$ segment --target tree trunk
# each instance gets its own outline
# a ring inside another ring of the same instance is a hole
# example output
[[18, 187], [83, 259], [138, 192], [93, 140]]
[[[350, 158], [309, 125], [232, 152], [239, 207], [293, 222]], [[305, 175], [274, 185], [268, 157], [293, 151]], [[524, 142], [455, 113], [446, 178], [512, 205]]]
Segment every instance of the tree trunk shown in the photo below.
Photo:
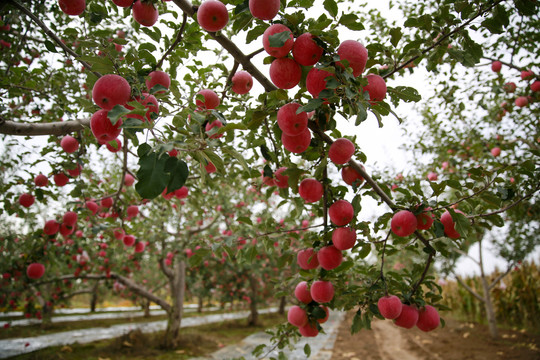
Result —
[[250, 283], [251, 297], [250, 295], [251, 300], [250, 305], [250, 314], [248, 317], [248, 326], [257, 326], [259, 323], [259, 315], [257, 309], [257, 283], [254, 277], [250, 276], [249, 279]]
[[198, 313], [202, 313], [203, 309], [203, 298], [204, 297], [200, 296], [198, 298], [198, 306], [197, 311]]
[[152, 315], [150, 313], [150, 309], [151, 301], [150, 300], [144, 299], [143, 302], [144, 317], [147, 318], [148, 318]]
[[479, 244], [479, 260], [481, 276], [481, 280], [483, 289], [484, 297], [483, 295], [485, 309], [488, 322], [488, 325], [491, 337], [495, 339], [498, 338], [498, 332], [495, 313], [491, 297], [489, 284], [484, 272], [483, 262], [482, 243], [481, 239], [478, 244]]
[[170, 310], [168, 313], [168, 322], [166, 331], [162, 343], [163, 347], [170, 349], [176, 348], [178, 344], [178, 338], [183, 312], [183, 305], [185, 290], [185, 261], [178, 261], [177, 265], [175, 266], [173, 275], [169, 282], [170, 286], [172, 305]]
[[99, 281], [97, 281], [92, 289], [90, 305], [90, 309], [91, 313], [95, 313], [98, 301], [98, 291]]
[[280, 300], [279, 309], [278, 311], [279, 315], [284, 315], [285, 313], [286, 301], [286, 297], [284, 296], [282, 296]]

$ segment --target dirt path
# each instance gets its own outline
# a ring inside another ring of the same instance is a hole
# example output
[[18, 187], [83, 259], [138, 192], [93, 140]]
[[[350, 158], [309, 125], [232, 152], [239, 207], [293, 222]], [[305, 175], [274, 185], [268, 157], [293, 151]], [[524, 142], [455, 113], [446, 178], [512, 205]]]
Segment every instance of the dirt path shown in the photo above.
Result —
[[540, 360], [540, 336], [526, 333], [522, 331], [501, 330], [501, 338], [496, 341], [491, 339], [485, 326], [469, 323], [462, 323], [448, 318], [446, 327], [427, 333], [421, 331], [415, 328], [408, 330], [397, 327], [389, 320], [384, 321], [376, 320], [372, 322], [372, 331], [362, 330], [353, 336], [349, 333], [354, 313], [348, 313], [339, 330], [333, 352], [332, 360]]

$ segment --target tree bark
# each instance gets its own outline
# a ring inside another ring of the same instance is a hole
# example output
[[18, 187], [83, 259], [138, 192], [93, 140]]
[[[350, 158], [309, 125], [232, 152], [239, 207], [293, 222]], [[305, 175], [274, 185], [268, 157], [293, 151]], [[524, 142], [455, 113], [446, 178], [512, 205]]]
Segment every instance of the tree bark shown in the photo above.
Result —
[[198, 298], [198, 307], [197, 311], [198, 313], [202, 313], [203, 309], [203, 298], [204, 297], [200, 296]]
[[282, 296], [280, 300], [279, 309], [278, 311], [279, 315], [283, 315], [285, 314], [286, 302], [286, 297], [284, 296]]
[[99, 281], [97, 281], [92, 289], [90, 305], [90, 309], [91, 313], [95, 313], [98, 301], [98, 293]]
[[150, 309], [151, 301], [144, 298], [143, 303], [144, 317], [147, 318], [149, 318], [151, 316]]
[[487, 318], [488, 322], [488, 326], [490, 333], [491, 337], [495, 339], [498, 338], [498, 332], [495, 313], [491, 297], [489, 284], [484, 271], [483, 263], [482, 244], [482, 240], [478, 241], [479, 247], [479, 260], [481, 276], [481, 280], [484, 294], [484, 304]]
[[183, 305], [185, 290], [185, 261], [179, 261], [175, 267], [172, 275], [169, 279], [171, 295], [172, 305], [168, 314], [168, 323], [162, 345], [164, 348], [171, 349], [177, 347], [179, 333], [183, 312]]
[[257, 309], [257, 283], [254, 277], [250, 276], [249, 277], [251, 294], [250, 299], [251, 297], [250, 308], [250, 314], [248, 317], [248, 326], [257, 326], [259, 323], [259, 315]]

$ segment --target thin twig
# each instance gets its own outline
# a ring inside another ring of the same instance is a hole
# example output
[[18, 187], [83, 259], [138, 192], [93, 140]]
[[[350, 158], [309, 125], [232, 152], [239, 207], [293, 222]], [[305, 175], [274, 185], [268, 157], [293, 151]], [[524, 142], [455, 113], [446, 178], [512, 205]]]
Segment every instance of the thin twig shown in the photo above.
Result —
[[102, 76], [99, 72], [93, 71], [91, 65], [84, 61], [79, 58], [79, 55], [72, 50], [67, 47], [41, 20], [28, 9], [21, 4], [15, 0], [8, 0], [11, 4], [20, 10], [32, 19], [45, 33], [48, 36], [59, 46], [68, 54], [75, 58], [78, 61], [86, 68], [93, 72], [98, 78]]
[[184, 11], [183, 16], [183, 21], [181, 26], [174, 42], [165, 53], [159, 61], [154, 68], [154, 70], [161, 68], [162, 65], [166, 58], [182, 40], [185, 27], [187, 23], [187, 15]]

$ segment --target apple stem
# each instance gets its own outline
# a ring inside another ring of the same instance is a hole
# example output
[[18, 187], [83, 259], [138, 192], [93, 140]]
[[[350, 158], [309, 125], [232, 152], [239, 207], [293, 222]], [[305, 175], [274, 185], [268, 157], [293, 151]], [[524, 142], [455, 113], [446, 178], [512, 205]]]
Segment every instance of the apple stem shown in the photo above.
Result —
[[239, 64], [235, 59], [233, 67], [230, 72], [227, 78], [226, 83], [224, 87], [224, 89], [222, 93], [221, 102], [223, 103], [224, 98], [225, 100], [227, 90], [229, 86], [232, 82], [232, 79], [238, 69], [239, 65]]

